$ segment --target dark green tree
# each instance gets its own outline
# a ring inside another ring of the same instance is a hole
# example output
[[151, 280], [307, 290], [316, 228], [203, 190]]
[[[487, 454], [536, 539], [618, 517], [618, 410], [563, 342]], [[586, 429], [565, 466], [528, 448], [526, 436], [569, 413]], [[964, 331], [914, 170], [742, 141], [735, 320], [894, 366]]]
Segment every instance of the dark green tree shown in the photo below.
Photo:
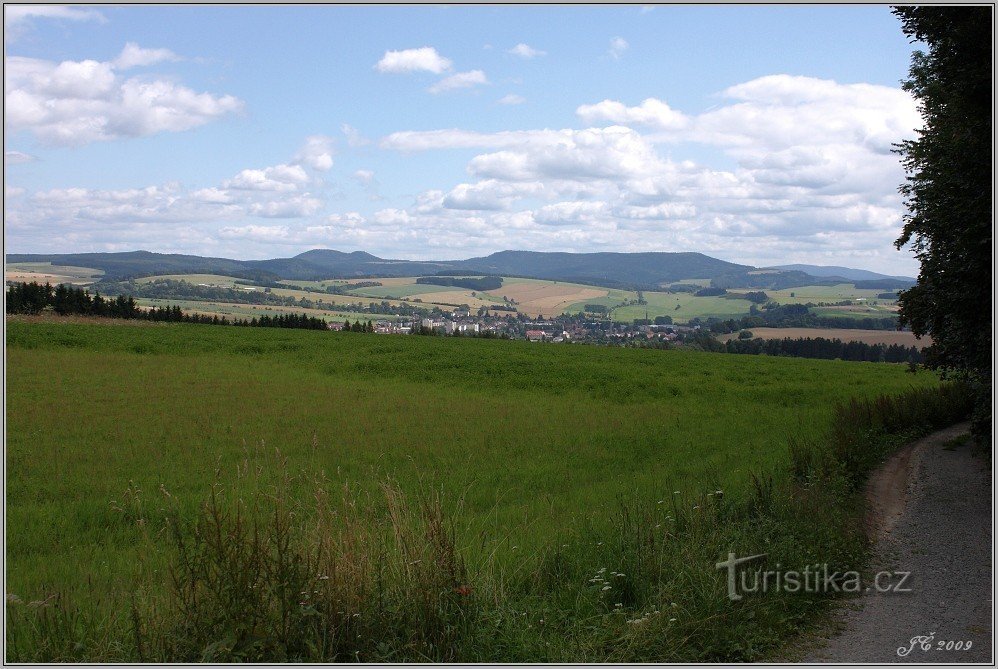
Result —
[[907, 174], [906, 183], [900, 187], [908, 210], [902, 234], [895, 243], [899, 249], [910, 244], [921, 264], [917, 285], [900, 293], [900, 325], [907, 325], [918, 335], [931, 335], [934, 343], [924, 351], [927, 366], [970, 381], [979, 392], [974, 429], [981, 438], [990, 434], [992, 272], [991, 268], [992, 222], [992, 47], [993, 7], [906, 6], [893, 8], [907, 37], [923, 42], [929, 50], [913, 52], [909, 76], [902, 87], [916, 98], [924, 123], [916, 139], [903, 142], [897, 149]]

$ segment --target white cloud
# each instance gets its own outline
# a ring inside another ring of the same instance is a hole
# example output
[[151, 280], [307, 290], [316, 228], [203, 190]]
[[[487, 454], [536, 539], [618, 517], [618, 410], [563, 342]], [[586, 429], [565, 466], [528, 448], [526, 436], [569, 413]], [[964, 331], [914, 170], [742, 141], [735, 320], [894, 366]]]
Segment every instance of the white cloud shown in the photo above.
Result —
[[439, 81], [427, 90], [434, 94], [451, 90], [471, 87], [488, 83], [485, 73], [480, 70], [472, 70], [472, 71], [456, 73]]
[[229, 226], [220, 228], [219, 235], [224, 238], [229, 238], [248, 239], [257, 241], [272, 242], [285, 240], [289, 237], [290, 231], [287, 226], [273, 226], [248, 225], [244, 226]]
[[632, 129], [620, 126], [613, 126], [606, 128], [593, 128], [576, 131], [566, 130], [560, 131], [553, 142], [549, 136], [516, 148], [477, 156], [467, 165], [469, 172], [481, 176], [513, 180], [536, 179], [573, 179], [580, 180], [642, 176], [657, 171], [661, 163], [650, 144]]
[[31, 162], [37, 160], [35, 156], [14, 150], [6, 150], [4, 153], [4, 165], [10, 165], [21, 164]]
[[374, 179], [374, 172], [370, 170], [362, 169], [358, 169], [353, 173], [353, 177], [358, 181], [366, 184], [371, 183]]
[[[408, 152], [447, 149], [484, 149], [467, 162], [467, 171], [481, 180], [421, 194], [406, 212], [406, 243], [430, 250], [433, 235], [445, 235], [448, 249], [461, 248], [471, 255], [508, 247], [538, 250], [692, 250], [759, 265], [794, 261], [865, 265], [905, 273], [913, 271], [911, 255], [894, 251], [892, 243], [900, 230], [903, 207], [896, 189], [904, 175], [895, 157], [887, 152], [891, 143], [912, 137], [920, 122], [913, 99], [898, 89], [779, 75], [746, 82], [722, 91], [722, 102], [707, 112], [689, 116], [652, 97], [633, 108], [612, 100], [578, 107], [578, 117], [585, 122], [625, 123], [648, 129], [647, 134], [622, 126], [576, 130], [526, 130], [483, 133], [458, 129], [393, 133], [380, 141], [383, 148]], [[723, 151], [734, 165], [723, 169], [658, 153], [663, 144], [678, 153], [695, 143]], [[366, 244], [402, 245], [388, 234], [369, 230]]]
[[363, 136], [362, 133], [355, 128], [348, 124], [342, 123], [341, 129], [346, 138], [348, 146], [355, 148], [369, 144], [370, 140]]
[[177, 61], [181, 58], [168, 49], [163, 48], [147, 49], [141, 47], [135, 43], [128, 42], [118, 57], [112, 64], [115, 69], [124, 70], [139, 67], [143, 67], [166, 61]]
[[51, 5], [4, 5], [4, 35], [6, 41], [13, 41], [19, 36], [32, 19], [50, 19], [76, 21], [95, 21], [103, 24], [106, 20], [102, 14], [94, 9]]
[[419, 48], [396, 51], [386, 51], [383, 57], [375, 66], [378, 71], [384, 73], [403, 73], [419, 71], [424, 71], [439, 74], [450, 69], [453, 64], [450, 60], [442, 56], [432, 46]]
[[[913, 99], [898, 89], [779, 75], [741, 83], [722, 92], [716, 108], [688, 116], [653, 98], [633, 107], [611, 99], [578, 107], [578, 119], [588, 123], [610, 123], [609, 127], [478, 132], [458, 129], [392, 133], [379, 142], [383, 149], [409, 152], [458, 149], [475, 150], [464, 162], [470, 176], [418, 193], [411, 202], [370, 212], [325, 212], [312, 168], [301, 161], [242, 171], [225, 181], [192, 191], [173, 184], [123, 191], [65, 189], [12, 198], [6, 209], [10, 239], [22, 249], [27, 239], [40, 249], [55, 239], [87, 249], [112, 229], [117, 242], [135, 240], [131, 248], [160, 239], [167, 248], [214, 254], [234, 248], [239, 256], [272, 254], [273, 244], [295, 249], [314, 245], [366, 250], [387, 257], [468, 257], [506, 248], [535, 250], [698, 251], [730, 260], [761, 265], [801, 262], [860, 265], [900, 274], [914, 271], [910, 254], [896, 252], [891, 244], [900, 230], [903, 207], [896, 189], [904, 176], [896, 158], [885, 150], [893, 142], [913, 137], [920, 123]], [[688, 158], [718, 152], [726, 156], [724, 167]], [[357, 169], [351, 177], [364, 185], [369, 171]], [[282, 217], [281, 225], [267, 225], [267, 217]]]
[[527, 59], [531, 59], [537, 57], [546, 55], [547, 52], [533, 48], [524, 43], [520, 43], [508, 50], [508, 53]]
[[543, 191], [543, 185], [539, 183], [509, 183], [491, 179], [472, 184], [460, 184], [456, 186], [446, 195], [440, 199], [440, 206], [449, 209], [478, 210], [504, 210], [510, 208], [515, 201]]
[[295, 162], [299, 163], [318, 171], [328, 171], [334, 164], [333, 155], [334, 151], [333, 147], [335, 140], [330, 137], [322, 135], [314, 135], [307, 137], [304, 145], [295, 156]]
[[504, 96], [497, 101], [499, 104], [508, 105], [517, 105], [525, 103], [527, 101], [524, 97], [517, 94], [512, 94], [512, 93]]
[[617, 101], [607, 100], [591, 105], [582, 105], [577, 108], [576, 113], [585, 123], [596, 123], [606, 121], [622, 124], [634, 124], [645, 125], [664, 129], [677, 130], [686, 127], [690, 121], [687, 116], [671, 108], [667, 103], [653, 98], [648, 98], [638, 107], [628, 107]]
[[223, 182], [223, 187], [227, 189], [283, 192], [293, 192], [308, 183], [309, 178], [302, 166], [281, 164], [263, 169], [244, 169], [231, 179]]
[[27, 130], [49, 146], [79, 146], [93, 142], [187, 130], [240, 111], [243, 106], [242, 101], [230, 95], [216, 96], [209, 93], [199, 93], [171, 81], [142, 78], [121, 78], [115, 72], [115, 63], [87, 60], [56, 63], [32, 58], [12, 56], [6, 60], [5, 105], [7, 128], [12, 132]]
[[610, 39], [610, 46], [607, 53], [615, 60], [619, 59], [629, 47], [629, 43], [623, 38], [618, 36]]

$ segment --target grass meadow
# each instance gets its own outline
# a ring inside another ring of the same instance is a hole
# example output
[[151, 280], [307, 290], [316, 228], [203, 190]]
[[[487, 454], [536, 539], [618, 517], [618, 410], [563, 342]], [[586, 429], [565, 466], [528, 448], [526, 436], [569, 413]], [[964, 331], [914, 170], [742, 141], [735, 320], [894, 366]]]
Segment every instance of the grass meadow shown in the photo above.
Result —
[[812, 619], [822, 602], [812, 597], [763, 597], [736, 607], [724, 597], [723, 577], [712, 565], [733, 549], [782, 556], [783, 564], [825, 561], [855, 565], [863, 556], [852, 504], [836, 482], [794, 488], [791, 462], [802, 460], [800, 443], [819, 443], [836, 424], [836, 404], [907, 392], [934, 392], [938, 379], [896, 365], [579, 346], [544, 346], [524, 342], [162, 324], [135, 327], [7, 319], [7, 526], [8, 660], [305, 660], [618, 661], [760, 659]]

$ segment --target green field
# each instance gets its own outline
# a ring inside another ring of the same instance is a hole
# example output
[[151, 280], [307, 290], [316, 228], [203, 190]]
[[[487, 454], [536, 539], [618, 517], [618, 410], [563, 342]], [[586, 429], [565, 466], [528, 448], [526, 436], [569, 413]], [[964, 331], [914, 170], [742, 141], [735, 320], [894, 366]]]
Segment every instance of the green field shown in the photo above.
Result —
[[703, 319], [711, 317], [726, 318], [748, 314], [751, 302], [740, 299], [733, 299], [722, 296], [701, 297], [688, 293], [661, 293], [645, 292], [643, 295], [648, 304], [620, 307], [613, 310], [613, 319], [628, 322], [646, 317], [653, 319], [657, 316], [669, 315], [677, 323], [685, 323], [696, 317]]
[[[382, 280], [389, 285], [363, 287], [350, 290], [347, 295], [324, 295], [320, 298], [329, 303], [351, 303], [385, 299], [389, 297], [416, 300], [424, 307], [438, 306], [446, 312], [451, 304], [468, 304], [475, 308], [493, 303], [502, 303], [504, 295], [513, 296], [519, 310], [530, 316], [541, 314], [550, 316], [562, 313], [574, 314], [583, 310], [586, 303], [607, 306], [614, 321], [630, 322], [647, 317], [670, 316], [676, 324], [684, 324], [695, 318], [735, 318], [748, 315], [752, 302], [727, 296], [698, 297], [690, 293], [642, 292], [646, 305], [628, 304], [638, 300], [638, 292], [565, 282], [505, 277], [503, 288], [486, 292], [449, 287], [415, 283], [416, 277], [394, 277]], [[814, 313], [820, 316], [844, 318], [884, 318], [895, 315], [891, 308], [895, 301], [878, 299], [879, 290], [858, 289], [852, 284], [840, 284], [832, 286], [807, 286], [793, 289], [765, 291], [772, 301], [782, 304], [854, 301], [858, 310], [849, 312], [828, 308], [815, 307]], [[235, 287], [236, 278], [216, 275], [165, 275], [138, 279], [143, 282], [166, 278], [222, 287]], [[349, 284], [346, 280], [288, 281], [282, 282], [322, 290], [328, 286]], [[271, 290], [276, 295], [317, 300], [317, 293], [301, 290], [280, 288]], [[420, 296], [432, 294], [445, 304], [423, 302]], [[580, 299], [574, 296], [582, 291], [593, 291], [600, 294]], [[700, 279], [677, 282], [708, 285], [709, 281]], [[400, 303], [396, 300], [388, 300], [395, 305]]]
[[144, 277], [135, 279], [135, 283], [141, 284], [150, 283], [160, 280], [165, 280], [182, 281], [198, 285], [229, 288], [244, 287], [237, 284], [237, 281], [245, 281], [247, 280], [229, 276], [210, 274], [177, 274], [175, 275], [160, 275]]
[[327, 321], [360, 320], [364, 322], [368, 320], [398, 320], [397, 317], [387, 315], [305, 308], [293, 306], [256, 305], [224, 302], [146, 298], [136, 298], [136, 303], [141, 306], [154, 307], [178, 306], [185, 312], [206, 314], [211, 316], [216, 315], [230, 319], [250, 319], [266, 315], [271, 317], [286, 314], [305, 314], [323, 319]]
[[[876, 300], [879, 293], [890, 292], [880, 289], [858, 289], [851, 283], [828, 286], [807, 286], [789, 289], [777, 290], [767, 290], [766, 292], [773, 300], [783, 304], [797, 303], [801, 304], [811, 302], [815, 303], [822, 302], [837, 302], [849, 299], [855, 300], [861, 298], [868, 300]], [[878, 300], [879, 302], [891, 303], [891, 300]]]

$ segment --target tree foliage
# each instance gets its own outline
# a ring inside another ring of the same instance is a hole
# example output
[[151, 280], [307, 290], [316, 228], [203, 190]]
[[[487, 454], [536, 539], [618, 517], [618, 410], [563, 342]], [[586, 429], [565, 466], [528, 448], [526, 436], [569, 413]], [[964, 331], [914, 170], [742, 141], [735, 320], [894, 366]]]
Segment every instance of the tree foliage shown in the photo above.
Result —
[[902, 234], [895, 243], [899, 249], [910, 244], [921, 264], [917, 285], [900, 293], [900, 323], [919, 335], [930, 334], [934, 344], [924, 351], [928, 367], [971, 379], [980, 391], [975, 427], [990, 430], [992, 276], [991, 272], [992, 218], [992, 7], [907, 6], [893, 9], [907, 37], [926, 43], [928, 52], [914, 51], [908, 79], [902, 86], [917, 99], [924, 124], [916, 139], [903, 142], [898, 149], [908, 178], [900, 188], [908, 210]]

